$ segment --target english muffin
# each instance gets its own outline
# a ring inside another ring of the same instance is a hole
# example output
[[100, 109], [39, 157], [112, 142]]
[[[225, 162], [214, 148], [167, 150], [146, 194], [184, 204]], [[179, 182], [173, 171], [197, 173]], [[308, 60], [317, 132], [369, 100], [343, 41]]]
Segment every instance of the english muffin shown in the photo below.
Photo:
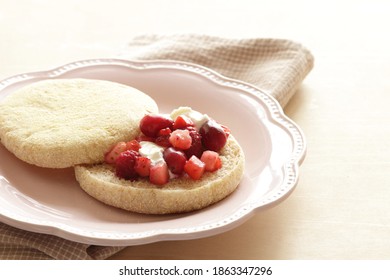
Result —
[[242, 149], [228, 127], [218, 123], [207, 115], [195, 111], [188, 107], [181, 107], [174, 110], [170, 115], [160, 114], [149, 114], [144, 116], [139, 124], [141, 133], [137, 138], [127, 142], [119, 142], [106, 153], [104, 164], [75, 166], [75, 175], [82, 189], [91, 196], [106, 204], [133, 212], [149, 214], [166, 214], [187, 212], [202, 209], [223, 199], [233, 192], [237, 187], [243, 176], [245, 157]]
[[0, 139], [2, 144], [20, 159], [28, 163], [47, 168], [65, 168], [80, 164], [91, 164], [103, 162], [104, 152], [116, 142], [134, 138], [139, 134], [139, 121], [146, 113], [157, 112], [158, 108], [154, 100], [144, 93], [134, 88], [121, 84], [109, 81], [86, 79], [48, 79], [28, 85], [10, 94], [0, 104]]
[[108, 205], [134, 212], [148, 214], [167, 214], [188, 212], [205, 208], [223, 199], [236, 190], [242, 178], [244, 170], [244, 154], [238, 142], [230, 135], [228, 140], [220, 155], [222, 162], [222, 167], [215, 172], [205, 173], [200, 180], [193, 180], [186, 177], [177, 178], [168, 182], [162, 186], [155, 185], [146, 179], [141, 179], [133, 181], [123, 179], [116, 176], [113, 166], [108, 164], [90, 165], [81, 165], [75, 167], [76, 178], [80, 184], [81, 188], [92, 197]]

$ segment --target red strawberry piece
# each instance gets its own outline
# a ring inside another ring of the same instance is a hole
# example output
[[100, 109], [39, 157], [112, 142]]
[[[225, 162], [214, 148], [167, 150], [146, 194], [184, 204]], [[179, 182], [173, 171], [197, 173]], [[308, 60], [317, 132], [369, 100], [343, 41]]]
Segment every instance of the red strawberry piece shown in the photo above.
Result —
[[205, 170], [205, 163], [203, 163], [200, 159], [195, 156], [191, 156], [191, 157], [186, 163], [184, 167], [185, 172], [189, 175], [189, 177], [195, 180], [197, 180], [201, 178]]
[[134, 168], [136, 161], [137, 157], [139, 156], [138, 152], [132, 150], [128, 150], [126, 151], [121, 153], [116, 160], [116, 175], [121, 178], [128, 180], [133, 180], [137, 179], [138, 175]]
[[127, 150], [130, 150], [139, 151], [139, 150], [141, 147], [140, 143], [136, 140], [132, 140], [128, 142], [127, 141], [126, 146]]
[[218, 153], [217, 152], [206, 150], [208, 151], [204, 151], [200, 159], [201, 159], [201, 161], [205, 163], [205, 170], [208, 171], [213, 172], [217, 170], [222, 167], [222, 163]]
[[169, 141], [173, 147], [174, 147], [181, 150], [185, 150], [191, 147], [192, 139], [190, 135], [188, 130], [184, 129], [177, 129], [172, 132], [169, 138]]
[[105, 162], [110, 164], [114, 164], [121, 153], [127, 150], [127, 146], [125, 142], [119, 142], [114, 146], [112, 147], [110, 151], [105, 154], [104, 160]]
[[137, 157], [135, 163], [134, 168], [138, 175], [142, 176], [140, 177], [145, 177], [149, 176], [150, 173], [151, 161], [149, 158], [140, 156], [141, 157]]
[[150, 171], [149, 178], [150, 182], [156, 185], [162, 185], [166, 184], [169, 180], [169, 175], [168, 168], [167, 164], [163, 161], [161, 161], [151, 166]]
[[187, 149], [184, 151], [188, 159], [193, 155], [198, 156], [196, 157], [200, 158], [204, 150], [202, 143], [201, 136], [199, 132], [193, 127], [190, 127], [186, 130], [188, 130], [190, 135], [192, 139], [191, 146]]
[[157, 145], [164, 147], [170, 147], [171, 145], [169, 139], [170, 135], [172, 131], [171, 128], [167, 127], [169, 128], [164, 128], [159, 131], [157, 136], [154, 141]]
[[161, 129], [158, 133], [158, 136], [166, 136], [171, 134], [172, 130], [168, 127], [169, 128], [165, 128]]
[[185, 115], [180, 115], [178, 116], [177, 116], [174, 122], [173, 127], [174, 130], [179, 129], [184, 129], [191, 126], [194, 126], [192, 119]]
[[158, 136], [154, 141], [154, 143], [160, 146], [165, 147], [170, 147], [171, 145], [170, 141], [169, 140], [170, 135], [160, 135], [162, 136]]

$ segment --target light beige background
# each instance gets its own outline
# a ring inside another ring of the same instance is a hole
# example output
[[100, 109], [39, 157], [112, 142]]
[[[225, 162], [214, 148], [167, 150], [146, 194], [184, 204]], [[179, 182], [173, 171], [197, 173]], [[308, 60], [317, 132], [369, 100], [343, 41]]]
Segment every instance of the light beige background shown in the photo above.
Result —
[[304, 44], [315, 56], [315, 67], [284, 111], [304, 130], [308, 145], [307, 157], [301, 168], [301, 176], [296, 190], [286, 201], [274, 208], [257, 214], [242, 226], [220, 235], [196, 240], [164, 242], [127, 248], [113, 257], [132, 259], [390, 259], [390, 253], [390, 69], [390, 38], [388, 30], [390, 23], [390, 1], [307, 1], [205, 0], [173, 1], [131, 0], [91, 1], [77, 0], [55, 1], [0, 0], [0, 80], [24, 72], [46, 70], [79, 59], [116, 56], [132, 36], [148, 33], [170, 34], [177, 33], [198, 33], [230, 37], [269, 37], [290, 39]]

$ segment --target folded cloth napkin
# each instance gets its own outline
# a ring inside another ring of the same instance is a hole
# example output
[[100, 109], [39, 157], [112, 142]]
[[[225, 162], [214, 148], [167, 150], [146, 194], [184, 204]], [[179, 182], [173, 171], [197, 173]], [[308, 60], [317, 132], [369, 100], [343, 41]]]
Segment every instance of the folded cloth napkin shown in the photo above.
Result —
[[273, 96], [284, 108], [303, 80], [313, 67], [314, 58], [310, 52], [303, 46], [293, 41], [281, 39], [266, 39], [262, 38], [244, 39], [224, 38], [204, 35], [184, 34], [166, 36], [162, 35], [144, 35], [133, 38], [120, 55], [124, 58], [141, 60], [160, 59], [178, 60], [203, 65], [227, 77], [243, 81], [256, 86], [265, 92]]
[[22, 230], [0, 223], [0, 259], [25, 260], [48, 260], [52, 259], [65, 260], [82, 260], [105, 259], [124, 248], [122, 247], [98, 246], [83, 244], [63, 239], [59, 237], [46, 234], [35, 233]]
[[[141, 60], [148, 60], [163, 59], [176, 60], [203, 65], [218, 72], [227, 77], [250, 83], [267, 93], [275, 97], [281, 105], [285, 106], [295, 92], [302, 81], [313, 67], [313, 57], [309, 51], [301, 45], [288, 40], [276, 39], [236, 39], [190, 34], [184, 35], [146, 35], [133, 38], [119, 55], [122, 59]], [[111, 247], [88, 245], [70, 241], [55, 236], [25, 231], [0, 223], [0, 259], [105, 259], [119, 251], [124, 247]]]

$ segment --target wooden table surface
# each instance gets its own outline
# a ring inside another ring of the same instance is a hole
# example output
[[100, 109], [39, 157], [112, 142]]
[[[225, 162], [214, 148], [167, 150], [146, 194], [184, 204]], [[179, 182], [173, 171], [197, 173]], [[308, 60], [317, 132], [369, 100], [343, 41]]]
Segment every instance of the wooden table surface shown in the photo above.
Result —
[[301, 43], [311, 50], [316, 59], [314, 68], [285, 109], [285, 113], [301, 127], [307, 139], [307, 156], [300, 170], [300, 180], [296, 189], [288, 199], [274, 208], [258, 213], [241, 226], [220, 235], [193, 240], [160, 242], [151, 244], [129, 247], [116, 254], [112, 259], [390, 259], [390, 253], [390, 44], [389, 27], [390, 1], [294, 1], [218, 0], [160, 1], [144, 0], [85, 1], [81, 0], [51, 1], [0, 0], [0, 80], [21, 73], [50, 69], [79, 59], [108, 57], [116, 56], [133, 36], [144, 34], [198, 33], [238, 38], [265, 37], [290, 39]]

